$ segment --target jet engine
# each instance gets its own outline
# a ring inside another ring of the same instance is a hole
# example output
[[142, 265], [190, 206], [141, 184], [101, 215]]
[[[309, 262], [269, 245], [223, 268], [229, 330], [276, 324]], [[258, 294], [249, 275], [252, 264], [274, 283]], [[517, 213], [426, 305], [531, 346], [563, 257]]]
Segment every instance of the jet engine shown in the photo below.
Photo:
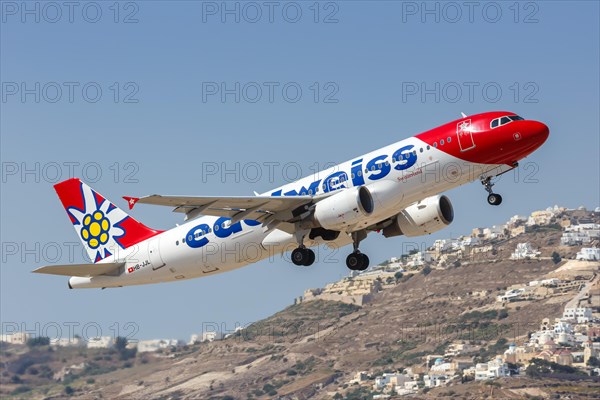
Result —
[[314, 221], [321, 227], [329, 230], [338, 231], [353, 231], [358, 224], [365, 223], [374, 210], [374, 203], [372, 195], [365, 186], [361, 186], [342, 190], [318, 202], [315, 206], [313, 217]]
[[426, 198], [406, 208], [393, 218], [393, 223], [387, 227], [383, 229], [383, 236], [388, 237], [403, 235], [410, 237], [419, 236], [433, 233], [447, 226], [453, 221], [454, 215], [452, 204], [446, 196], [438, 195]]

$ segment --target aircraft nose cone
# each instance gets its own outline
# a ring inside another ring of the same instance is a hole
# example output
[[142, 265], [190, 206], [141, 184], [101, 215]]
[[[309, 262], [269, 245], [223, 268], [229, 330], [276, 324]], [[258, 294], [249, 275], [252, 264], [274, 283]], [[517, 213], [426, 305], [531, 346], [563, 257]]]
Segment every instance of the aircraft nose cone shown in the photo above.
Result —
[[548, 126], [543, 123], [535, 121], [535, 125], [534, 129], [535, 131], [534, 136], [536, 141], [540, 141], [539, 142], [540, 145], [544, 143], [547, 139], [549, 136], [549, 130]]
[[549, 130], [548, 126], [543, 123], [536, 121], [523, 121], [527, 123], [526, 124], [523, 134], [523, 137], [528, 145], [531, 145], [536, 148], [541, 146], [545, 142], [549, 136]]

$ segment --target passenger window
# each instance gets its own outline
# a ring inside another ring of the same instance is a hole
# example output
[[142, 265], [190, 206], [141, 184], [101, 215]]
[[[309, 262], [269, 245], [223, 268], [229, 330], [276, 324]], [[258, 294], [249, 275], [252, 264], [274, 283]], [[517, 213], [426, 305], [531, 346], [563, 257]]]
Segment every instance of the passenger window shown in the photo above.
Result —
[[437, 148], [437, 142], [434, 142], [433, 145], [433, 147]]
[[451, 137], [448, 137], [447, 139], [447, 143], [450, 143], [451, 141]]
[[428, 150], [430, 150], [430, 146], [428, 144], [427, 149]]
[[178, 246], [179, 245], [179, 241], [176, 241], [176, 245]]
[[423, 148], [420, 148], [420, 153], [423, 153]]
[[444, 141], [443, 139], [440, 141], [440, 145], [444, 145]]

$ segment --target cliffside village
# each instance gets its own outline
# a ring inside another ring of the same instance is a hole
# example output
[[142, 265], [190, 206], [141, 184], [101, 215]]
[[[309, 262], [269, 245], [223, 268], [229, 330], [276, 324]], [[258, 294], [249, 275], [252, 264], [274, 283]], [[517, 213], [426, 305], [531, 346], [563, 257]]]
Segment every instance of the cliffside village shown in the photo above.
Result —
[[[566, 208], [553, 207], [543, 211], [535, 211], [528, 217], [514, 216], [505, 225], [474, 229], [470, 236], [453, 239], [437, 240], [431, 248], [399, 258], [394, 258], [370, 271], [328, 285], [322, 289], [308, 289], [299, 301], [310, 301], [315, 299], [334, 300], [362, 305], [369, 302], [375, 293], [394, 285], [401, 275], [422, 273], [424, 268], [446, 268], [454, 262], [475, 262], [480, 258], [472, 256], [489, 253], [489, 263], [501, 258], [493, 254], [505, 240], [547, 226], [562, 230], [561, 245], [579, 248], [572, 259], [567, 260], [551, 273], [536, 280], [511, 286], [494, 300], [503, 307], [508, 303], [571, 295], [560, 317], [542, 316], [537, 330], [518, 337], [512, 342], [506, 341], [498, 353], [485, 360], [477, 359], [483, 346], [475, 341], [456, 340], [450, 343], [442, 354], [429, 354], [422, 357], [422, 363], [392, 373], [374, 374], [370, 371], [358, 371], [346, 386], [364, 386], [375, 392], [374, 399], [413, 395], [430, 388], [455, 385], [468, 381], [488, 381], [500, 378], [523, 375], [532, 363], [546, 362], [577, 369], [581, 373], [600, 376], [600, 255], [598, 247], [600, 240], [600, 225], [587, 218], [582, 218], [575, 222], [565, 216]], [[512, 260], [533, 260], [542, 258], [541, 252], [528, 242], [520, 242], [508, 258]], [[485, 293], [474, 292], [470, 295], [483, 297], [493, 295], [489, 291]], [[600, 208], [593, 212], [595, 221], [600, 213]]]
[[394, 396], [412, 395], [429, 388], [455, 385], [470, 381], [488, 381], [500, 378], [524, 375], [529, 365], [539, 360], [555, 363], [562, 366], [575, 368], [590, 375], [600, 376], [600, 297], [596, 292], [594, 301], [595, 307], [566, 307], [561, 317], [553, 319], [547, 317], [542, 319], [539, 328], [528, 337], [521, 338], [521, 343], [507, 343], [503, 351], [483, 362], [475, 362], [474, 358], [478, 355], [482, 346], [465, 341], [455, 341], [450, 343], [443, 354], [429, 354], [423, 357], [423, 364], [406, 368], [398, 372], [374, 375], [368, 371], [360, 371], [346, 384], [350, 386], [357, 385], [366, 386], [372, 391], [380, 393], [374, 395], [373, 399], [385, 399]]

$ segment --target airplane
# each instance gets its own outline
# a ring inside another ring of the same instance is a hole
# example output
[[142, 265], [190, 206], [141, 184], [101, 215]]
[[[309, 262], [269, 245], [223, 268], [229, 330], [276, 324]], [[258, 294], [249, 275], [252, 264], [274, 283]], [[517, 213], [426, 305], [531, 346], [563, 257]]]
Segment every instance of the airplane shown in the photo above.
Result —
[[139, 222], [77, 178], [71, 178], [55, 185], [55, 189], [93, 264], [55, 265], [40, 267], [32, 272], [69, 276], [68, 288], [110, 288], [190, 279], [233, 270], [275, 255], [291, 252], [291, 261], [298, 266], [310, 266], [317, 257], [311, 248], [322, 244], [339, 247], [352, 244], [354, 250], [347, 256], [346, 265], [350, 270], [363, 271], [369, 267], [369, 257], [360, 251], [359, 246], [369, 233], [380, 232], [387, 238], [403, 235], [409, 237], [431, 234], [449, 225], [455, 217], [450, 198], [440, 193], [479, 179], [488, 193], [487, 202], [498, 207], [503, 198], [493, 191], [493, 178], [518, 167], [518, 162], [539, 148], [549, 137], [549, 129], [544, 123], [525, 119], [512, 112], [497, 111], [466, 116], [433, 129], [368, 153], [265, 193], [252, 196], [191, 196], [153, 195], [142, 197], [123, 196], [131, 209], [137, 204], [167, 206], [184, 215], [184, 223], [166, 231], [152, 229]]

